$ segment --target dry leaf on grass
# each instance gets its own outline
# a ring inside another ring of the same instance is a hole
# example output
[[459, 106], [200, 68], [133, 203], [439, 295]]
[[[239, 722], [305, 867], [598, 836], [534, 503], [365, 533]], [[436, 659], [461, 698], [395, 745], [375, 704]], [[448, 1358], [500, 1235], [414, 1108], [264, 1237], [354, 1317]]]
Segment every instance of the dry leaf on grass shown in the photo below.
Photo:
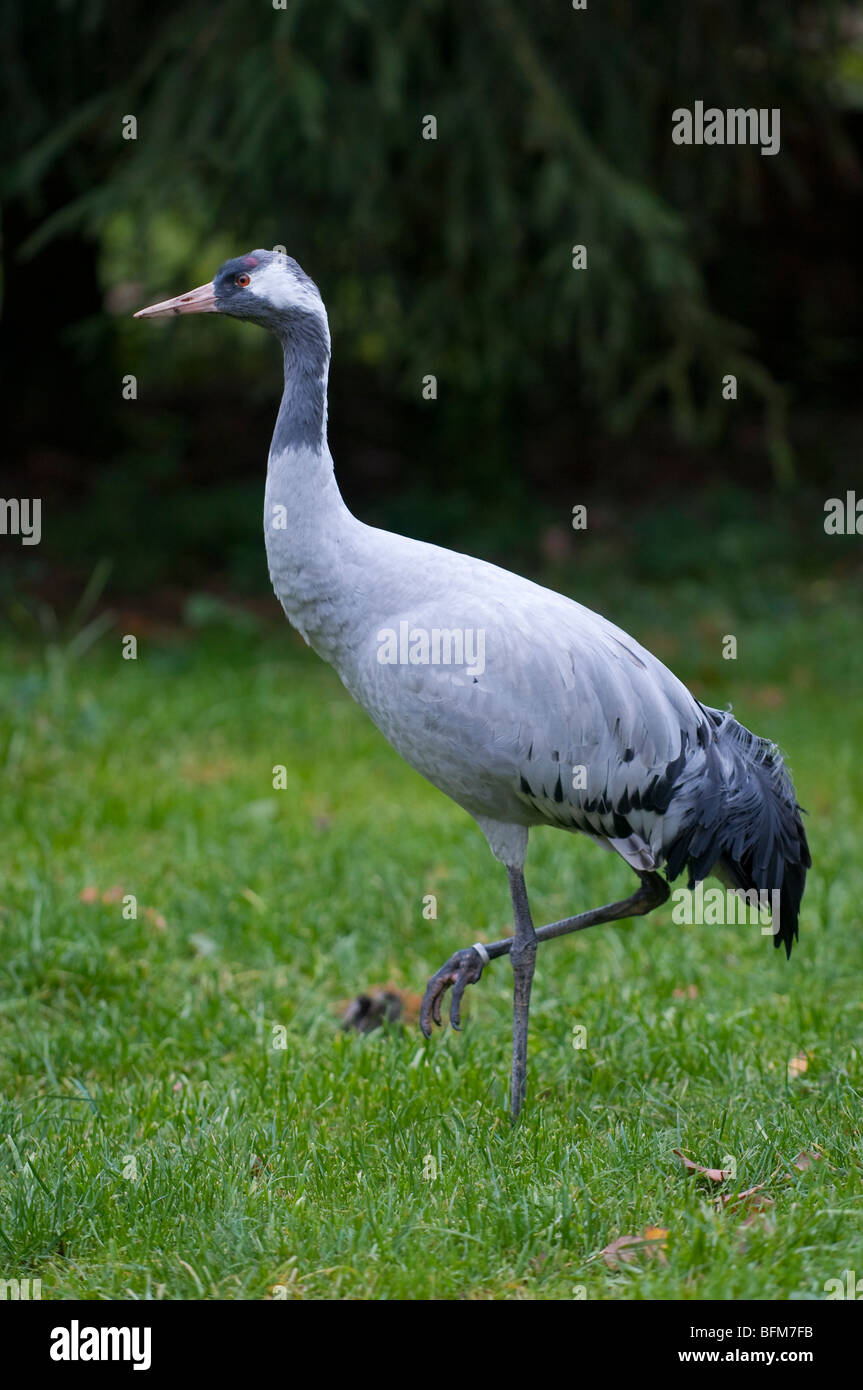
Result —
[[752, 1213], [743, 1220], [736, 1229], [737, 1238], [735, 1242], [735, 1249], [739, 1255], [746, 1256], [750, 1248], [749, 1241], [750, 1235], [754, 1232], [770, 1238], [775, 1235], [777, 1228], [776, 1220], [765, 1210], [759, 1210]]
[[694, 984], [690, 984], [684, 987], [676, 987], [673, 991], [673, 997], [676, 999], [688, 999], [693, 1000], [697, 998], [699, 993], [697, 986]]
[[662, 1263], [667, 1263], [665, 1252], [666, 1239], [669, 1233], [665, 1228], [648, 1226], [642, 1236], [624, 1235], [607, 1245], [600, 1253], [609, 1269], [617, 1269], [620, 1263], [634, 1264], [639, 1254], [645, 1251], [652, 1257], [658, 1257]]
[[[766, 1208], [760, 1208], [751, 1213], [740, 1223], [739, 1230], [742, 1231], [746, 1229], [757, 1225], [764, 1231], [771, 1233], [775, 1232], [776, 1226], [775, 1221], [768, 1217]], [[745, 1250], [745, 1244], [740, 1247]]]
[[760, 1184], [735, 1194], [720, 1194], [717, 1198], [717, 1204], [723, 1209], [731, 1213], [742, 1210], [750, 1214], [756, 1213], [773, 1204], [773, 1199], [765, 1194], [766, 1184]]
[[802, 1172], [807, 1170], [813, 1161], [819, 1161], [823, 1160], [823, 1155], [816, 1149], [808, 1151], [801, 1151], [792, 1161], [792, 1166]]
[[722, 1183], [732, 1176], [731, 1170], [725, 1170], [714, 1168], [709, 1168], [698, 1164], [689, 1158], [680, 1150], [674, 1148], [673, 1153], [680, 1159], [688, 1171], [704, 1177], [715, 1183]]
[[787, 1070], [789, 1079], [793, 1079], [807, 1072], [809, 1059], [806, 1053], [800, 1052], [790, 1059], [787, 1065]]
[[[746, 1213], [746, 1219], [741, 1225], [750, 1225], [757, 1216], [774, 1204], [774, 1199], [766, 1194], [767, 1183], [761, 1183], [741, 1192], [730, 1194], [720, 1194], [716, 1200], [718, 1206], [730, 1213], [741, 1211]], [[792, 1166], [802, 1172], [806, 1171], [814, 1161], [823, 1161], [823, 1156], [817, 1149], [802, 1151], [793, 1161]], [[781, 1172], [782, 1168], [777, 1168], [771, 1175], [770, 1182]], [[786, 1170], [785, 1179], [791, 1177]]]

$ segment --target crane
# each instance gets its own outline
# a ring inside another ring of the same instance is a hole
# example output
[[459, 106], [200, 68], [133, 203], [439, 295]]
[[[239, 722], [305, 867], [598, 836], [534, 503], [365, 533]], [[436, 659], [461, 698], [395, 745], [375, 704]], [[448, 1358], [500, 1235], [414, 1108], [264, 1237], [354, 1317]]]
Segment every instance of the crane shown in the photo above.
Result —
[[[654, 656], [618, 627], [580, 604], [490, 563], [366, 525], [350, 513], [339, 492], [327, 439], [327, 389], [331, 342], [326, 310], [315, 282], [284, 252], [261, 249], [225, 262], [209, 284], [138, 311], [136, 318], [215, 312], [265, 327], [278, 337], [284, 354], [284, 388], [268, 458], [263, 514], [269, 575], [286, 615], [406, 761], [474, 818], [507, 874], [514, 918], [513, 936], [457, 950], [428, 982], [421, 1010], [421, 1028], [428, 1038], [450, 988], [450, 1024], [459, 1029], [462, 997], [492, 960], [509, 953], [513, 976], [513, 1037], [510, 1114], [516, 1120], [525, 1099], [530, 998], [538, 944], [556, 937], [650, 912], [669, 897], [669, 885], [686, 867], [690, 887], [712, 874], [737, 893], [772, 893], [774, 944], [791, 954], [810, 856], [794, 787], [776, 745], [747, 731], [729, 712], [707, 708]], [[638, 876], [639, 886], [626, 898], [535, 929], [523, 875], [530, 829], [541, 824], [584, 835], [619, 855]]]

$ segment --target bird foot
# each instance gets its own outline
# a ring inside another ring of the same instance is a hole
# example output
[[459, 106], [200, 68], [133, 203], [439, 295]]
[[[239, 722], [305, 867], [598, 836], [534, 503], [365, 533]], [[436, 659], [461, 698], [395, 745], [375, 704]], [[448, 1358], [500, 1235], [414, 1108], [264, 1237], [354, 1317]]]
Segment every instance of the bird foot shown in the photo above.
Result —
[[441, 1006], [446, 990], [452, 985], [452, 995], [450, 1007], [450, 1023], [454, 1029], [459, 1030], [461, 1021], [460, 1014], [461, 1001], [465, 990], [468, 985], [479, 981], [484, 967], [484, 962], [476, 948], [470, 947], [455, 952], [445, 964], [429, 980], [421, 1006], [420, 1021], [422, 1032], [427, 1039], [432, 1033], [432, 1021], [441, 1027]]

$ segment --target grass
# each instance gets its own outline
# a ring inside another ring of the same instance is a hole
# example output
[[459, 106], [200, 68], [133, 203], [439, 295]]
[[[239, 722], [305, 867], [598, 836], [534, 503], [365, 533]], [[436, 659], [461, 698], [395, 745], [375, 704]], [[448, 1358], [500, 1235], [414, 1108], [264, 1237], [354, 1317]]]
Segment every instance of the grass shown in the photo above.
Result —
[[[10, 641], [2, 651], [0, 751], [7, 791], [0, 814], [5, 869], [0, 890], [0, 1277], [42, 1278], [43, 1297], [58, 1298], [407, 1298], [645, 1299], [822, 1298], [826, 1280], [863, 1267], [861, 999], [863, 878], [859, 608], [815, 584], [790, 613], [748, 608], [730, 630], [721, 602], [712, 616], [680, 589], [676, 638], [659, 612], [615, 613], [716, 704], [734, 692], [737, 715], [790, 750], [815, 856], [798, 945], [789, 964], [755, 928], [674, 926], [670, 910], [542, 947], [534, 992], [528, 1107], [514, 1132], [507, 1119], [511, 972], [499, 961], [468, 994], [465, 1029], [424, 1042], [413, 1024], [364, 1037], [339, 1032], [336, 1003], [387, 979], [416, 992], [453, 949], [510, 929], [505, 877], [470, 820], [399, 761], [330, 673], [282, 627], [259, 635], [205, 630], [181, 643], [141, 641], [137, 662], [121, 660], [119, 635], [107, 634], [90, 650]], [[527, 872], [537, 923], [622, 895], [632, 883], [624, 864], [587, 843], [548, 830], [534, 834]], [[599, 1252], [618, 1237], [664, 1229], [664, 1250], [610, 1268]], [[736, 1177], [718, 1186], [684, 1172], [674, 1148], [711, 1167], [736, 1162]], [[762, 1210], [719, 1208], [715, 1198], [760, 1184], [773, 1203]], [[737, 667], [717, 660], [718, 633], [739, 633]], [[800, 1172], [794, 1156], [817, 1149], [824, 1157]], [[424, 895], [437, 896], [437, 921], [423, 918]], [[286, 766], [286, 789], [273, 790], [274, 765]]]

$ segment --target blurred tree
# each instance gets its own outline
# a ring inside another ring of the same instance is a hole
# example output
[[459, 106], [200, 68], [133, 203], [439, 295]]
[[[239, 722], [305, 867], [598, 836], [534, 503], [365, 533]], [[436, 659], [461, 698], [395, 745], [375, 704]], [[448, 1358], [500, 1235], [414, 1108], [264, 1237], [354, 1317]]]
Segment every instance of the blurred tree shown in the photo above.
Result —
[[[148, 293], [178, 290], [168, 271], [204, 277], [218, 257], [257, 245], [285, 244], [322, 283], [339, 339], [340, 358], [384, 371], [415, 399], [422, 375], [434, 371], [450, 399], [481, 413], [489, 431], [506, 431], [528, 397], [541, 409], [586, 409], [612, 428], [626, 429], [655, 401], [667, 409], [682, 439], [713, 440], [726, 421], [718, 384], [729, 371], [766, 406], [766, 437], [777, 477], [788, 477], [783, 390], [760, 357], [758, 305], [738, 323], [719, 310], [708, 288], [716, 260], [738, 256], [777, 205], [806, 214], [813, 166], [850, 181], [854, 162], [839, 119], [836, 72], [843, 41], [839, 0], [711, 0], [683, 7], [675, 0], [611, 0], [577, 12], [564, 1], [519, 6], [512, 0], [411, 0], [285, 0], [284, 9], [263, 0], [125, 0], [46, 0], [37, 8], [6, 1], [3, 22], [5, 169], [2, 177], [3, 339], [7, 365], [20, 381], [24, 429], [28, 378], [40, 359], [25, 348], [28, 328], [57, 343], [61, 359], [99, 371], [105, 357], [93, 300], [97, 255], [110, 253], [112, 273], [147, 282]], [[782, 152], [770, 159], [754, 148], [683, 148], [671, 142], [671, 111], [699, 100], [719, 106], [782, 108]], [[165, 254], [165, 219], [182, 231], [182, 247]], [[586, 246], [587, 270], [572, 269], [574, 245]], [[122, 138], [126, 115], [137, 118], [137, 139]], [[94, 382], [84, 382], [78, 402], [96, 399]], [[436, 139], [423, 139], [425, 117], [436, 119]]]

